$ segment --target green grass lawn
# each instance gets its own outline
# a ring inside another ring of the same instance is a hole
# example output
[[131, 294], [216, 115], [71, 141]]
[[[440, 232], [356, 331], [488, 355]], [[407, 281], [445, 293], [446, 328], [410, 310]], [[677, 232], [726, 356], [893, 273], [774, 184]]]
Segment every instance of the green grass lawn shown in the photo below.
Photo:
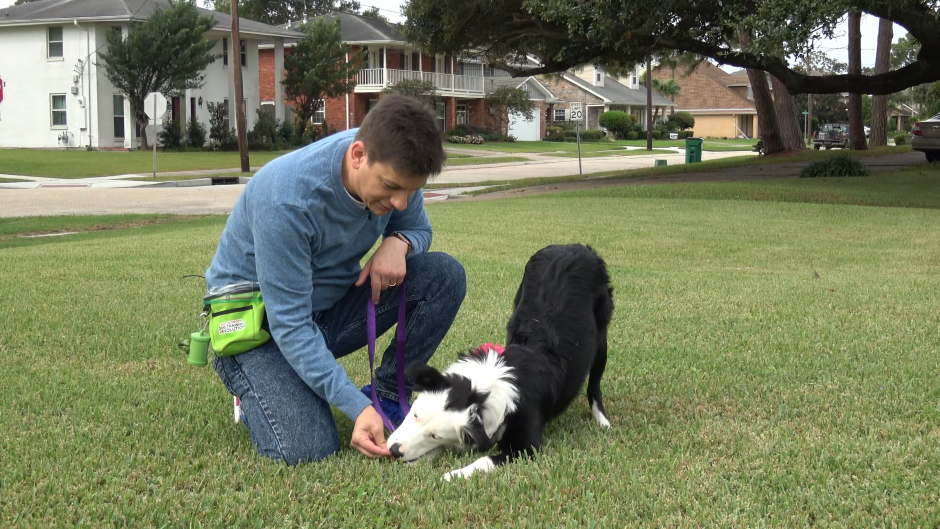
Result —
[[529, 161], [529, 158], [521, 157], [515, 157], [507, 156], [503, 157], [499, 156], [491, 156], [487, 157], [468, 157], [452, 159], [448, 158], [445, 164], [445, 167], [452, 167], [470, 165], [494, 164], [498, 163], [519, 162]]
[[[573, 152], [577, 152], [577, 142], [515, 141], [517, 142], [489, 142], [479, 145], [449, 145], [452, 147], [466, 149], [514, 153]], [[703, 151], [751, 151], [757, 140], [734, 140], [706, 139], [703, 144]], [[608, 150], [625, 146], [644, 147], [648, 144], [644, 140], [592, 142], [581, 142], [581, 151], [593, 151]], [[685, 147], [685, 140], [655, 140], [653, 144], [654, 148], [677, 147]]]
[[[71, 150], [73, 151], [20, 149], [5, 149], [0, 152], [0, 174], [35, 176], [63, 178], [79, 178], [128, 174], [152, 174], [152, 152], [139, 151], [119, 152]], [[157, 151], [157, 172], [167, 172], [235, 168], [240, 168], [239, 152], [165, 152]], [[277, 157], [286, 153], [286, 151], [261, 151], [248, 154], [251, 167], [259, 167]]]
[[[654, 149], [651, 151], [645, 149], [641, 150], [624, 150], [613, 150], [586, 152], [581, 153], [582, 158], [602, 157], [611, 156], [631, 156], [644, 155], [667, 154], [675, 154], [675, 151], [660, 149]], [[576, 152], [552, 153], [548, 153], [547, 156], [572, 158], [576, 158], [580, 155]]]
[[0, 183], [12, 183], [25, 182], [28, 180], [18, 179], [4, 178], [0, 178]]
[[[453, 454], [411, 465], [365, 459], [349, 447], [324, 462], [288, 469], [254, 454], [245, 428], [231, 423], [231, 399], [211, 368], [189, 367], [175, 343], [194, 330], [203, 291], [201, 280], [181, 277], [204, 272], [213, 254], [226, 217], [210, 217], [38, 239], [15, 239], [17, 233], [144, 222], [147, 218], [0, 219], [0, 233], [15, 238], [0, 242], [0, 299], [6, 318], [0, 337], [0, 527], [37, 527], [76, 525], [244, 527], [658, 527], [937, 526], [940, 482], [940, 373], [936, 368], [940, 328], [936, 280], [940, 271], [940, 179], [886, 182], [876, 177], [741, 184], [662, 185], [483, 202], [428, 205], [435, 232], [434, 249], [454, 254], [467, 269], [468, 294], [457, 320], [431, 363], [444, 367], [460, 352], [487, 341], [502, 341], [513, 295], [528, 256], [547, 244], [579, 241], [593, 245], [609, 262], [616, 304], [604, 390], [613, 430], [599, 432], [583, 398], [548, 428], [539, 457], [464, 482], [442, 483], [441, 474], [475, 460], [476, 454]], [[368, 381], [368, 361], [363, 351], [341, 361], [358, 385]], [[347, 444], [352, 424], [338, 415], [340, 434]]]
[[254, 175], [255, 171], [249, 172], [224, 172], [208, 174], [192, 175], [183, 175], [161, 176], [158, 174], [157, 178], [149, 177], [134, 177], [128, 178], [125, 180], [150, 182], [159, 181], [178, 181], [208, 178], [223, 178], [246, 177], [250, 177]]

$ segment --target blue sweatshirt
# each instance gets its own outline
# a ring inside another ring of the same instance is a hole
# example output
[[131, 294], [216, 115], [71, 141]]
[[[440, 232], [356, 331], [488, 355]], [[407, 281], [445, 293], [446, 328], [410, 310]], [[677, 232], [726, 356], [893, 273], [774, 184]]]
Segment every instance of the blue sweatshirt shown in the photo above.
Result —
[[342, 183], [342, 162], [347, 149], [354, 140], [356, 128], [329, 137], [276, 159], [267, 164], [250, 180], [236, 204], [221, 236], [218, 249], [205, 275], [210, 289], [244, 281], [256, 281], [260, 283], [272, 336], [287, 361], [313, 391], [354, 421], [371, 402], [349, 378], [328, 349], [322, 334], [313, 322], [312, 313], [333, 307], [356, 281], [361, 270], [360, 262], [380, 237], [399, 230], [414, 246], [409, 257], [426, 252], [431, 244], [432, 232], [420, 189], [410, 198], [405, 212], [395, 210], [384, 216], [373, 215], [349, 195]]

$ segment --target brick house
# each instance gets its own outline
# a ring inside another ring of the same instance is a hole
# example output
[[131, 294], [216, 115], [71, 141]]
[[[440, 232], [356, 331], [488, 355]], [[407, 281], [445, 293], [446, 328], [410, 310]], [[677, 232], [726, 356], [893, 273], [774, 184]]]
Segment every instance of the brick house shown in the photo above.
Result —
[[[535, 103], [532, 120], [526, 120], [520, 115], [508, 115], [496, 116], [496, 110], [484, 102], [484, 113], [485, 117], [483, 125], [487, 129], [514, 136], [519, 141], [538, 141], [546, 136], [546, 120], [548, 116], [550, 105], [563, 103], [535, 77], [511, 77], [507, 75], [485, 76], [484, 91], [488, 95], [501, 86], [510, 86], [528, 91], [529, 99]], [[493, 68], [488, 68], [487, 73], [493, 72]]]
[[731, 75], [709, 61], [702, 61], [691, 74], [686, 75], [682, 67], [674, 69], [662, 66], [654, 66], [652, 73], [653, 77], [662, 81], [673, 79], [681, 86], [681, 92], [675, 102], [675, 110], [689, 112], [695, 119], [695, 135], [701, 137], [741, 137], [756, 138], [760, 134], [757, 114], [750, 83], [744, 70]]
[[[351, 46], [352, 51], [366, 49], [366, 63], [357, 76], [357, 82], [353, 92], [345, 96], [326, 99], [324, 107], [313, 120], [318, 123], [326, 121], [330, 132], [345, 130], [359, 126], [367, 113], [377, 102], [382, 90], [404, 79], [422, 79], [434, 81], [440, 100], [436, 109], [441, 129], [448, 130], [461, 123], [471, 123], [483, 127], [483, 63], [468, 58], [427, 55], [405, 41], [401, 35], [384, 21], [344, 12], [335, 12], [321, 17], [331, 22], [339, 19], [343, 42]], [[259, 65], [262, 107], [273, 108], [278, 97], [283, 97], [283, 85], [276, 81], [279, 62], [283, 66], [283, 56], [278, 57], [277, 44], [262, 44], [259, 48]], [[283, 55], [289, 54], [297, 40], [284, 42]], [[289, 109], [284, 119], [293, 119], [293, 114]]]
[[[618, 110], [634, 115], [645, 130], [647, 119], [647, 96], [645, 86], [639, 83], [636, 69], [628, 78], [619, 79], [594, 66], [585, 66], [559, 75], [541, 76], [542, 83], [563, 102], [549, 106], [548, 121], [553, 123], [567, 120], [569, 115], [565, 112], [569, 107], [568, 102], [581, 101], [585, 114], [584, 128], [594, 130], [600, 129], [599, 121], [600, 115], [607, 111]], [[652, 105], [662, 115], [676, 104], [653, 91], [652, 98]]]
[[[585, 129], [600, 129], [599, 120], [601, 113], [613, 110], [620, 110], [635, 116], [641, 125], [646, 126], [646, 90], [644, 85], [639, 84], [636, 70], [622, 81], [605, 73], [602, 69], [593, 66], [570, 70], [561, 74], [514, 78], [500, 69], [485, 67], [485, 89], [488, 94], [500, 84], [510, 84], [526, 89], [540, 111], [539, 126], [539, 137], [530, 139], [540, 139], [545, 137], [546, 127], [568, 122], [570, 102], [581, 102], [585, 113], [585, 120], [582, 124]], [[513, 116], [504, 116], [504, 125], [502, 133], [510, 133], [518, 139], [530, 138], [529, 128], [534, 129], [534, 124], [528, 124]], [[652, 96], [653, 107], [662, 115], [676, 104], [655, 92]], [[495, 130], [494, 121], [486, 121], [489, 128]], [[487, 113], [493, 114], [487, 105]]]

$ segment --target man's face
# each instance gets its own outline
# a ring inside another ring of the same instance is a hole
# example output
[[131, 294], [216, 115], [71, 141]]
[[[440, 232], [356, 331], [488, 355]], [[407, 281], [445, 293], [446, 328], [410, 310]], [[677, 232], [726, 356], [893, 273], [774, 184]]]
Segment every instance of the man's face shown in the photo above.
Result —
[[381, 216], [388, 214], [394, 209], [401, 211], [406, 209], [410, 197], [427, 182], [427, 177], [417, 177], [400, 174], [389, 164], [377, 162], [370, 162], [361, 142], [354, 142], [351, 148], [352, 190], [366, 205], [375, 214]]

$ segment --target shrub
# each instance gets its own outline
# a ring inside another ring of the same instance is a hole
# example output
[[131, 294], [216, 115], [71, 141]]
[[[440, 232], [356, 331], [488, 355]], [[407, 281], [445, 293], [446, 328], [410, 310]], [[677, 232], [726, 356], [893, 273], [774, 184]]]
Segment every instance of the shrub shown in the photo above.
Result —
[[581, 141], [594, 142], [600, 141], [605, 138], [606, 134], [600, 130], [581, 130], [580, 135]]
[[177, 150], [182, 147], [183, 139], [183, 129], [179, 122], [165, 117], [162, 122], [162, 129], [158, 134], [159, 143], [162, 149], [167, 150]]
[[678, 126], [678, 130], [685, 130], [693, 128], [695, 124], [695, 119], [689, 112], [681, 111], [669, 116], [669, 121], [675, 122]]
[[209, 120], [210, 126], [209, 134], [210, 140], [215, 140], [217, 146], [222, 144], [229, 135], [229, 130], [225, 125], [228, 115], [226, 108], [222, 103], [210, 103], [206, 104], [210, 116]]
[[599, 122], [600, 125], [610, 131], [612, 135], [618, 139], [623, 139], [628, 133], [634, 129], [635, 117], [622, 111], [608, 111], [600, 115]]
[[659, 130], [656, 130], [652, 131], [652, 139], [655, 140], [660, 140], [662, 136], [662, 132]]
[[280, 127], [280, 120], [276, 119], [272, 113], [264, 111], [259, 107], [256, 111], [256, 120], [252, 129], [247, 135], [248, 145], [249, 149], [256, 150], [272, 150], [278, 147], [280, 142], [280, 136], [278, 130]]
[[634, 131], [630, 130], [626, 135], [626, 139], [629, 140], [636, 140], [640, 137], [637, 131]]
[[908, 135], [906, 134], [897, 134], [894, 139], [895, 141], [895, 145], [904, 145], [907, 143]]
[[842, 154], [830, 159], [814, 162], [802, 170], [799, 178], [832, 177], [845, 177], [868, 176], [870, 175], [868, 168], [860, 161], [847, 155]]
[[300, 139], [296, 134], [296, 125], [287, 121], [285, 121], [280, 123], [278, 130], [278, 135], [282, 144], [289, 146], [297, 145]]
[[456, 144], [483, 144], [484, 142], [483, 137], [475, 135], [458, 136], [454, 135], [445, 136], [446, 141]]
[[197, 148], [202, 148], [205, 146], [207, 139], [207, 132], [206, 127], [193, 116], [188, 121], [187, 125], [185, 142], [187, 146]]

